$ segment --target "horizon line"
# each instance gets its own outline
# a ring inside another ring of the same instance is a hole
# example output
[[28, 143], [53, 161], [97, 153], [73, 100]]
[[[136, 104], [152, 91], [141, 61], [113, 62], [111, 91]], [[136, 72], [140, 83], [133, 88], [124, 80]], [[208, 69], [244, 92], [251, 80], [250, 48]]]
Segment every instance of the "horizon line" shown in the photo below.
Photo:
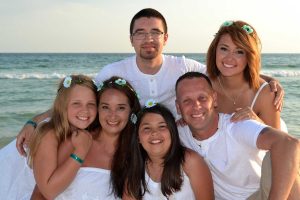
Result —
[[[17, 52], [0, 52], [0, 54], [136, 54], [133, 52], [19, 52], [15, 51]], [[207, 53], [199, 52], [163, 52], [163, 54], [205, 54]], [[260, 54], [300, 54], [300, 52], [289, 52], [291, 53], [283, 52], [264, 52]]]

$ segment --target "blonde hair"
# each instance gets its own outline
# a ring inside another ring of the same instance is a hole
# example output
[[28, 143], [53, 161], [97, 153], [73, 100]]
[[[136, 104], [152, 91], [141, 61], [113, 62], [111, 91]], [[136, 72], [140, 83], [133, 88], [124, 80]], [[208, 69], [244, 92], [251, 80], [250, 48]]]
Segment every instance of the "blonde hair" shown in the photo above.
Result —
[[[242, 21], [235, 21], [227, 25], [222, 25], [211, 43], [207, 53], [206, 62], [207, 66], [207, 70], [209, 77], [214, 81], [220, 73], [216, 65], [216, 49], [221, 37], [226, 34], [229, 34], [234, 43], [240, 48], [246, 52], [247, 61], [247, 65], [244, 71], [244, 78], [249, 84], [251, 88], [258, 89], [259, 87], [259, 82], [260, 78], [259, 76], [261, 65], [261, 43], [259, 38], [254, 28], [247, 23]], [[241, 27], [246, 25], [252, 28], [253, 32], [249, 33]]]
[[[53, 105], [51, 109], [51, 118], [48, 122], [44, 122], [37, 126], [31, 139], [29, 146], [29, 151], [28, 162], [31, 167], [32, 163], [38, 149], [41, 141], [45, 134], [51, 130], [54, 130], [55, 137], [56, 137], [59, 145], [69, 137], [71, 133], [70, 126], [67, 115], [67, 108], [69, 100], [70, 93], [72, 89], [75, 85], [80, 85], [86, 87], [90, 89], [94, 92], [96, 98], [97, 92], [97, 88], [94, 83], [92, 79], [84, 75], [70, 75], [72, 80], [69, 87], [65, 87], [64, 84], [65, 78], [60, 81], [56, 97], [54, 101]], [[90, 126], [90, 128], [95, 128], [98, 124], [98, 116], [95, 120]], [[98, 106], [98, 99], [97, 104]]]

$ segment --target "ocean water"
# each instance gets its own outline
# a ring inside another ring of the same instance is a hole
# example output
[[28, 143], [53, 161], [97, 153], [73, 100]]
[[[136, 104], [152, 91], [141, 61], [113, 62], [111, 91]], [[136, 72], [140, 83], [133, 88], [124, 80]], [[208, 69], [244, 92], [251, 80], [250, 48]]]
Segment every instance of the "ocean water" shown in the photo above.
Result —
[[[94, 53], [86, 54], [82, 53], [74, 54], [27, 54], [10, 53], [6, 54], [0, 54], [0, 148], [15, 137], [26, 121], [35, 115], [49, 109], [55, 96], [57, 86], [59, 79], [67, 75], [81, 73], [94, 77], [104, 65], [126, 58], [133, 54], [102, 54]], [[277, 78], [281, 83], [285, 90], [284, 108], [281, 115], [288, 127], [290, 133], [300, 138], [300, 103], [298, 103], [300, 99], [300, 54], [263, 54], [262, 61], [262, 73]], [[205, 63], [205, 54], [174, 54], [179, 56], [184, 55], [189, 58]]]

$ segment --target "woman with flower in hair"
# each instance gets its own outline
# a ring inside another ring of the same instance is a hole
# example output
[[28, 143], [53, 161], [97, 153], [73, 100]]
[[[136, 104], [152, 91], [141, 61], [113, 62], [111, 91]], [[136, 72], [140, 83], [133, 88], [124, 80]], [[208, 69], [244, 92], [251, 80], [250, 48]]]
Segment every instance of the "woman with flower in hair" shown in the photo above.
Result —
[[[284, 122], [280, 117], [280, 112], [274, 107], [273, 102], [275, 94], [271, 92], [269, 87], [266, 87], [267, 83], [259, 76], [261, 65], [261, 45], [260, 40], [254, 28], [246, 22], [240, 21], [226, 21], [221, 26], [209, 47], [207, 54], [207, 68], [208, 74], [212, 82], [214, 90], [217, 92], [217, 110], [221, 113], [233, 113], [231, 120], [234, 122], [246, 119], [252, 119], [256, 120], [283, 131], [287, 132], [287, 128]], [[253, 194], [249, 199], [256, 199], [260, 196], [268, 199], [268, 188], [271, 184], [271, 176], [273, 168], [270, 157], [270, 153], [267, 152], [263, 159], [261, 175], [261, 184], [262, 189]], [[289, 199], [298, 199], [300, 190], [300, 180], [298, 175], [290, 194]]]
[[275, 94], [271, 92], [269, 87], [265, 87], [268, 85], [260, 76], [261, 60], [261, 43], [258, 35], [255, 29], [247, 23], [242, 21], [226, 21], [221, 26], [210, 45], [207, 54], [207, 69], [209, 77], [212, 81], [214, 90], [218, 93], [218, 111], [222, 113], [235, 113], [232, 117], [232, 121], [236, 121], [246, 119], [254, 119], [278, 129], [283, 128], [280, 124], [280, 113], [273, 104]]
[[[124, 150], [128, 147], [129, 139], [133, 130], [136, 119], [136, 114], [140, 108], [139, 102], [136, 94], [130, 85], [125, 80], [118, 77], [113, 77], [96, 87], [90, 79], [87, 84], [86, 78], [72, 76], [64, 79], [60, 86], [52, 111], [51, 121], [41, 124], [38, 128], [30, 145], [30, 157], [33, 164], [33, 169], [37, 185], [31, 199], [39, 199], [41, 195], [47, 199], [119, 199], [113, 194], [123, 189], [122, 177], [125, 176], [123, 168], [127, 165], [128, 156]], [[100, 126], [90, 131], [87, 129], [97, 116], [97, 99], [99, 103], [98, 111]], [[111, 190], [110, 183], [112, 182], [113, 189]], [[96, 97], [96, 91], [99, 90], [97, 98]]]
[[214, 195], [213, 191], [212, 178], [209, 170], [203, 158], [193, 151], [182, 146], [179, 137], [175, 120], [171, 112], [163, 106], [152, 101], [147, 101], [145, 107], [138, 114], [136, 129], [132, 138], [130, 148], [132, 148], [131, 153], [131, 158], [124, 190], [123, 200], [135, 199], [139, 200], [141, 199], [148, 200], [157, 199], [187, 199], [191, 200], [196, 199], [203, 199], [207, 200], [212, 199]]

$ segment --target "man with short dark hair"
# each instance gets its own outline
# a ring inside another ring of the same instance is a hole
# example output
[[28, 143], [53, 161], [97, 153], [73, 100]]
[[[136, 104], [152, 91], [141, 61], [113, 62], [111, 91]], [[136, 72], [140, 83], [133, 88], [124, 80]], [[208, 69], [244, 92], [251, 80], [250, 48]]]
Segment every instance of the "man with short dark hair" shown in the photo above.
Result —
[[[212, 173], [214, 184], [215, 196], [217, 200], [266, 199], [298, 199], [300, 194], [299, 176], [297, 176], [300, 160], [300, 141], [285, 133], [253, 120], [246, 120], [234, 123], [230, 121], [231, 115], [216, 112], [217, 102], [217, 93], [213, 90], [211, 82], [206, 75], [196, 72], [188, 72], [179, 78], [176, 83], [176, 106], [178, 112], [189, 126], [179, 127], [180, 137], [182, 142], [185, 146], [194, 150], [204, 157]], [[262, 186], [260, 189], [260, 182], [262, 163], [262, 159], [265, 154], [265, 150], [269, 150], [272, 162], [272, 166], [263, 173], [272, 171], [271, 180], [270, 184], [266, 183], [268, 178], [262, 180]], [[270, 189], [266, 188], [270, 185]]]

